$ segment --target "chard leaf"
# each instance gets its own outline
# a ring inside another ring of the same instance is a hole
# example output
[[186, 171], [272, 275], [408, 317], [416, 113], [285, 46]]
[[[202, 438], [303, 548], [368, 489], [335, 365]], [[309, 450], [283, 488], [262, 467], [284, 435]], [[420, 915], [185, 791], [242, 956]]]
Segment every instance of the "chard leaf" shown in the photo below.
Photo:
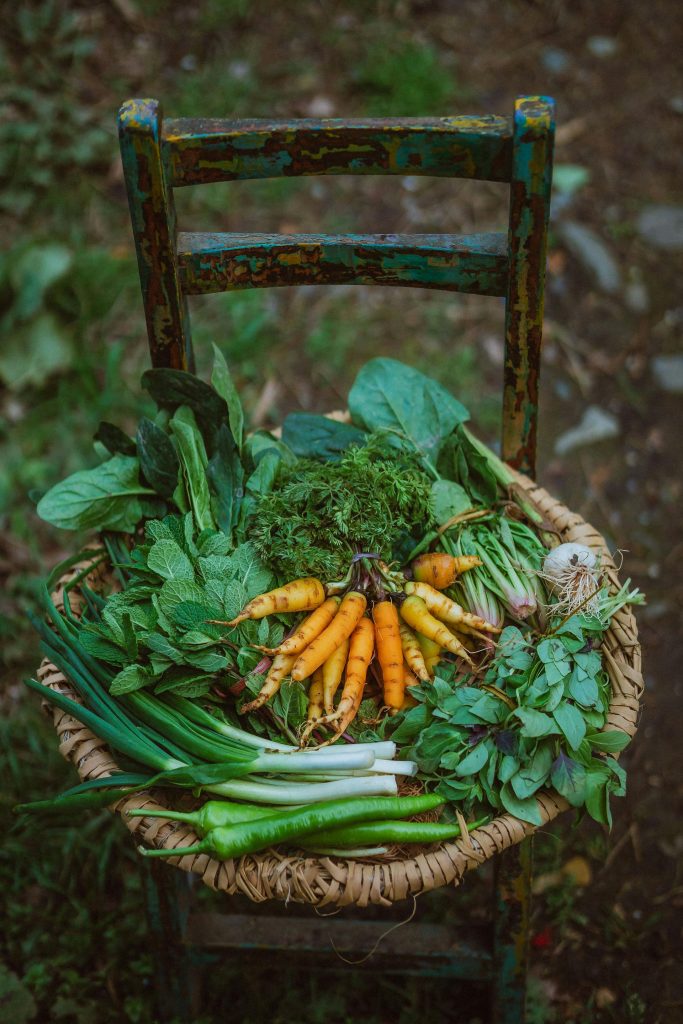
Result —
[[440, 385], [423, 374], [391, 358], [376, 358], [366, 363], [357, 376], [348, 397], [348, 405], [354, 423], [371, 431], [388, 429], [397, 431], [411, 442], [430, 459], [435, 460], [445, 440], [457, 426], [470, 418], [465, 407]]
[[338, 461], [342, 453], [352, 445], [364, 445], [367, 438], [365, 433], [350, 424], [337, 421], [324, 416], [307, 413], [292, 413], [287, 416], [283, 424], [282, 439], [289, 449], [299, 458], [312, 458], [327, 461]]
[[194, 581], [194, 570], [190, 559], [174, 541], [168, 540], [158, 540], [151, 546], [147, 561], [148, 567], [166, 580], [182, 581]]
[[462, 486], [450, 480], [441, 479], [432, 483], [430, 498], [430, 510], [436, 525], [441, 526], [454, 517], [466, 512], [472, 508], [472, 500]]
[[586, 724], [580, 712], [574, 705], [567, 703], [561, 703], [552, 713], [556, 722], [566, 739], [571, 749], [575, 750], [579, 747], [585, 736], [586, 732]]
[[133, 532], [142, 516], [141, 496], [154, 493], [140, 482], [138, 459], [117, 453], [111, 459], [92, 469], [76, 472], [50, 489], [39, 501], [37, 511], [41, 518], [55, 526], [65, 529], [78, 530], [94, 529], [124, 532]]
[[244, 416], [240, 398], [223, 355], [214, 343], [213, 347], [214, 361], [211, 377], [211, 384], [216, 393], [224, 400], [227, 406], [230, 432], [238, 449], [242, 448], [243, 436]]
[[144, 417], [139, 422], [137, 433], [137, 450], [142, 474], [156, 492], [165, 498], [170, 499], [178, 483], [180, 465], [177, 454], [169, 435], [151, 420]]
[[551, 774], [551, 783], [560, 795], [564, 796], [572, 806], [579, 807], [584, 803], [586, 792], [586, 770], [584, 766], [568, 756], [564, 752], [560, 753], [552, 765]]

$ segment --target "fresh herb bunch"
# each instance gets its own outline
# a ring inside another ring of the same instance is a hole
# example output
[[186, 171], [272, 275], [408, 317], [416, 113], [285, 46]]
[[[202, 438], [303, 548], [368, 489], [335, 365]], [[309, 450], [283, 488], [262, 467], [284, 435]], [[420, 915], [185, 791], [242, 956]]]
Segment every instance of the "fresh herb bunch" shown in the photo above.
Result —
[[418, 762], [421, 775], [443, 795], [467, 809], [489, 805], [537, 825], [542, 824], [535, 794], [549, 785], [576, 807], [583, 807], [599, 822], [611, 825], [609, 796], [625, 793], [625, 772], [611, 755], [625, 748], [630, 738], [619, 730], [604, 731], [611, 687], [599, 653], [601, 623], [577, 614], [536, 643], [512, 625], [502, 632], [497, 653], [486, 674], [483, 686], [475, 686], [469, 678], [454, 680], [455, 668], [442, 666], [434, 683], [411, 688], [420, 705], [404, 713], [395, 731], [389, 726], [393, 740], [405, 746], [401, 754]]
[[322, 463], [309, 459], [300, 459], [292, 467], [282, 466], [274, 488], [257, 503], [251, 525], [250, 538], [264, 561], [283, 577], [290, 578], [311, 575], [328, 581], [344, 576], [354, 555], [361, 551], [375, 552], [388, 562], [394, 557], [397, 547], [404, 538], [423, 531], [429, 523], [430, 479], [422, 469], [417, 455], [396, 448], [385, 434], [369, 435], [366, 445], [350, 447], [337, 462]]
[[247, 601], [272, 586], [275, 581], [251, 544], [243, 543], [234, 548], [226, 534], [209, 529], [196, 533], [192, 513], [147, 522], [144, 541], [129, 552], [125, 544], [108, 537], [110, 555], [124, 586], [104, 599], [87, 591], [89, 604], [77, 625], [80, 643], [87, 654], [118, 670], [109, 689], [115, 696], [147, 687], [158, 693], [171, 692], [188, 697], [201, 697], [209, 691], [219, 675], [234, 681], [251, 672], [263, 658], [251, 645], [276, 646], [282, 639], [284, 626], [276, 617], [256, 622], [247, 621], [230, 630], [207, 623], [207, 619], [229, 619], [235, 616]]

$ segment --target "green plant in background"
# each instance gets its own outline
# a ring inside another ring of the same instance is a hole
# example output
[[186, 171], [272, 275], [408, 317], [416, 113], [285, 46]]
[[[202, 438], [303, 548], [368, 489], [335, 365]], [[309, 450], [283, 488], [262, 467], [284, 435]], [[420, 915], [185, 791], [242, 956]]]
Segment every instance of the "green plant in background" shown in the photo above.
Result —
[[368, 114], [379, 116], [392, 116], [446, 115], [456, 95], [457, 89], [452, 75], [444, 66], [435, 48], [427, 42], [400, 39], [392, 40], [383, 35], [381, 39], [369, 37], [364, 58], [355, 69], [354, 76], [364, 107]]

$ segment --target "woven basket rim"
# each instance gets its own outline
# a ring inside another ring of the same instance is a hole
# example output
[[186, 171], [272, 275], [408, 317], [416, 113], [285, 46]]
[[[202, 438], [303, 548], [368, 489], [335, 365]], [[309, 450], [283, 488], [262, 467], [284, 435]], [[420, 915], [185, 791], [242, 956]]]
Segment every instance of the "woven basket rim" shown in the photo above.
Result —
[[[451, 842], [427, 848], [413, 856], [357, 861], [334, 857], [282, 854], [275, 848], [222, 863], [206, 855], [190, 855], [167, 859], [169, 863], [197, 875], [211, 888], [231, 894], [243, 894], [256, 903], [271, 899], [313, 904], [320, 907], [375, 904], [386, 905], [447, 884], [459, 885], [467, 871], [523, 840], [569, 807], [567, 801], [554, 792], [542, 791], [536, 795], [542, 822], [537, 827], [504, 813], [487, 824]], [[636, 618], [628, 605], [615, 614], [603, 640], [602, 653], [613, 691], [604, 729], [618, 729], [633, 737], [637, 729], [643, 685]], [[599, 553], [609, 584], [616, 589], [620, 586], [614, 561], [600, 532], [530, 479], [519, 475], [517, 482], [544, 517], [566, 540], [582, 543]], [[106, 744], [70, 715], [50, 706], [61, 754], [74, 764], [82, 780], [106, 777], [119, 769]], [[190, 845], [198, 838], [188, 826], [163, 818], [126, 818], [126, 810], [168, 810], [163, 796], [154, 791], [135, 794], [113, 805], [112, 810], [122, 816], [130, 832], [148, 845], [171, 849]], [[46, 659], [37, 673], [43, 684], [72, 697], [76, 697], [63, 673]], [[62, 587], [83, 565], [71, 568], [58, 583], [56, 598], [60, 603]], [[104, 577], [101, 563], [87, 579], [94, 585]]]

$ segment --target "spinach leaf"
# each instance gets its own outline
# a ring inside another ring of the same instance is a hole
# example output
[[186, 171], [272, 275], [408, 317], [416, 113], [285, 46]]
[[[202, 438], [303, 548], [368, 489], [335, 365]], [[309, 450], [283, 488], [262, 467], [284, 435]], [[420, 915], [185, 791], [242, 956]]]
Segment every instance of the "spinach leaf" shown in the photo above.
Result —
[[208, 464], [207, 473], [214, 495], [213, 508], [217, 524], [226, 535], [231, 539], [233, 529], [238, 521], [243, 494], [244, 472], [235, 440], [230, 430], [223, 424], [217, 433], [216, 448]]
[[352, 445], [363, 445], [368, 438], [364, 432], [349, 424], [330, 419], [324, 416], [307, 413], [292, 413], [284, 420], [282, 436], [284, 443], [300, 458], [313, 458], [325, 461], [338, 461], [344, 451]]
[[39, 502], [37, 510], [41, 518], [55, 526], [73, 530], [95, 529], [125, 532], [133, 532], [143, 515], [143, 507], [139, 497], [155, 493], [140, 483], [138, 460], [134, 457], [117, 454], [110, 459], [93, 469], [76, 472], [50, 489]]
[[181, 406], [175, 413], [169, 425], [178, 446], [178, 452], [183, 473], [186, 495], [193, 514], [198, 533], [207, 528], [214, 529], [216, 525], [213, 518], [207, 476], [208, 461], [206, 449], [192, 409], [187, 406]]
[[139, 422], [137, 433], [137, 450], [142, 474], [158, 494], [165, 498], [171, 498], [178, 483], [180, 465], [176, 451], [168, 434], [148, 418], [144, 417]]
[[458, 425], [470, 418], [467, 409], [440, 385], [418, 371], [390, 358], [376, 358], [364, 365], [350, 390], [348, 402], [353, 422], [368, 430], [392, 429], [406, 437], [431, 460], [435, 460], [445, 440]]
[[183, 405], [189, 407], [193, 411], [209, 451], [213, 452], [218, 429], [222, 423], [228, 422], [229, 415], [226, 401], [216, 390], [191, 373], [167, 368], [152, 368], [143, 374], [141, 384], [148, 391], [159, 407], [173, 411]]
[[238, 450], [242, 448], [243, 438], [244, 416], [240, 398], [223, 355], [214, 343], [213, 347], [214, 357], [214, 363], [211, 378], [211, 385], [218, 395], [223, 398], [227, 406], [229, 427]]
[[440, 479], [432, 484], [430, 499], [430, 510], [436, 525], [441, 526], [454, 517], [466, 512], [472, 508], [472, 500], [462, 486], [450, 480]]

